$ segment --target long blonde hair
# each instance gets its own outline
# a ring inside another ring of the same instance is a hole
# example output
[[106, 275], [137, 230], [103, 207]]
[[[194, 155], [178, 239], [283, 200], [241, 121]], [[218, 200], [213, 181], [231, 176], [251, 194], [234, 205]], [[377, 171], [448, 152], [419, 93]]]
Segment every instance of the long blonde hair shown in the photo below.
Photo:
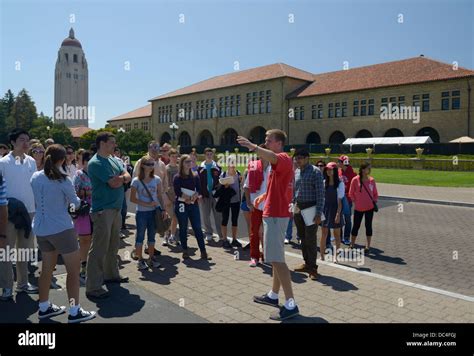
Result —
[[[154, 159], [148, 154], [147, 154], [141, 158], [140, 161], [139, 168], [138, 166], [139, 172], [138, 176], [139, 180], [143, 180], [146, 178], [145, 175], [145, 166], [144, 166], [141, 164], [145, 161], [150, 161], [150, 160], [154, 162]], [[154, 169], [152, 169], [149, 174], [149, 177], [152, 178], [154, 177]]]

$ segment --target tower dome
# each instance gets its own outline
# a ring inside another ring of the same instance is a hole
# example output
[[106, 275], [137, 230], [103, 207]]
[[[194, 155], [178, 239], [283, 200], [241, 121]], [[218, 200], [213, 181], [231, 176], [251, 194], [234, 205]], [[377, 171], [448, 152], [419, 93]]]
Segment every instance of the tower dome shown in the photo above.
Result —
[[73, 28], [71, 28], [69, 32], [69, 37], [63, 40], [61, 46], [72, 46], [82, 48], [80, 41], [78, 41], [75, 37]]

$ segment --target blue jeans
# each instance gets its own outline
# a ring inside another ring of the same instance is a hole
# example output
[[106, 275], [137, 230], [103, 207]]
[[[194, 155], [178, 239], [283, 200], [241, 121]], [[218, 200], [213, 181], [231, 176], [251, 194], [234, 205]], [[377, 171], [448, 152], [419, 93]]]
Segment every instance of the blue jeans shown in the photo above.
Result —
[[293, 217], [290, 217], [286, 232], [286, 240], [287, 238], [290, 242], [292, 238], [293, 222]]
[[188, 219], [191, 223], [191, 225], [198, 243], [199, 248], [202, 253], [206, 251], [204, 240], [204, 236], [202, 231], [201, 222], [200, 212], [198, 203], [192, 204], [187, 204], [178, 201], [175, 205], [175, 213], [178, 221], [179, 227], [179, 236], [181, 245], [184, 251], [188, 249], [187, 240], [187, 235]]
[[121, 211], [122, 221], [122, 226], [125, 227], [125, 223], [127, 214], [127, 204], [125, 194], [124, 197]]
[[344, 225], [342, 233], [342, 238], [345, 239], [349, 240], [351, 235], [352, 224], [351, 220], [352, 208], [352, 202], [349, 202], [346, 196], [345, 196], [342, 201], [342, 211], [344, 219]]
[[135, 246], [138, 247], [142, 246], [144, 241], [145, 231], [147, 231], [147, 241], [149, 246], [155, 244], [155, 236], [156, 232], [155, 221], [155, 210], [151, 211], [136, 211], [136, 241]]

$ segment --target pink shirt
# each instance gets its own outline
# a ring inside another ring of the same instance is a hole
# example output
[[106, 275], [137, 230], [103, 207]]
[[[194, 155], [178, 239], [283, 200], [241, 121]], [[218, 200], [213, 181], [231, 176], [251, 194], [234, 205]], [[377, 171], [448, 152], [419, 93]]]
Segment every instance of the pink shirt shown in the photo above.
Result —
[[[365, 187], [361, 187], [360, 182], [360, 176], [358, 175], [352, 179], [349, 191], [349, 196], [354, 204], [354, 209], [361, 212], [366, 211], [372, 210], [374, 207], [372, 200], [373, 199], [376, 203], [378, 199], [378, 194], [375, 181], [373, 177], [369, 177], [369, 180], [363, 183]], [[372, 199], [371, 199], [368, 193], [369, 191]]]

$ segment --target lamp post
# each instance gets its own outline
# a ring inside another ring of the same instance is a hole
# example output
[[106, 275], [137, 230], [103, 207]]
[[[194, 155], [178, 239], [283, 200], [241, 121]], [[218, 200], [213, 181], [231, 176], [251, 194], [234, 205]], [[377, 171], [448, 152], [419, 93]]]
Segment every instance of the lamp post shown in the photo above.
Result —
[[175, 122], [171, 122], [173, 123], [168, 127], [172, 130], [172, 136], [173, 146], [177, 145], [176, 144], [176, 132], [179, 128], [179, 127]]
[[121, 126], [118, 130], [118, 132], [123, 133], [125, 133], [125, 129], [122, 127]]

